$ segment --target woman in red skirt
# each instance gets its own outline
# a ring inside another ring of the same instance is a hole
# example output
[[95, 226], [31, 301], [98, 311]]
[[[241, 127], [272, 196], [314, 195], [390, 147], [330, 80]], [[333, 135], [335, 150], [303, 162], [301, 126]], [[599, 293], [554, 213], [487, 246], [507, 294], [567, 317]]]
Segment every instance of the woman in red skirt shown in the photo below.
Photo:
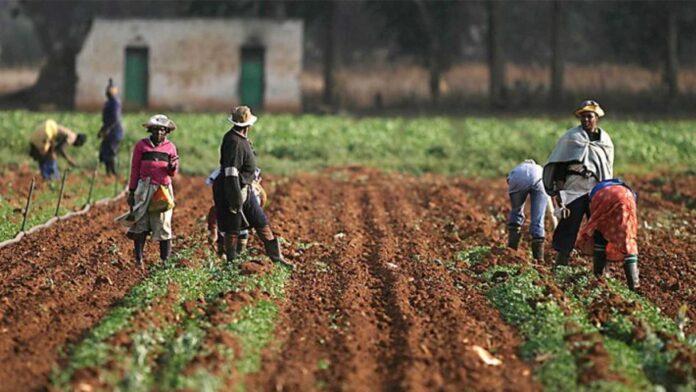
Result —
[[635, 291], [639, 288], [639, 282], [637, 238], [637, 230], [636, 195], [623, 181], [612, 179], [601, 182], [594, 187], [590, 194], [590, 208], [591, 216], [589, 220], [581, 230], [576, 243], [576, 248], [587, 254], [592, 253], [594, 274], [598, 277], [602, 276], [607, 260], [618, 261], [623, 260], [627, 282], [630, 290]]

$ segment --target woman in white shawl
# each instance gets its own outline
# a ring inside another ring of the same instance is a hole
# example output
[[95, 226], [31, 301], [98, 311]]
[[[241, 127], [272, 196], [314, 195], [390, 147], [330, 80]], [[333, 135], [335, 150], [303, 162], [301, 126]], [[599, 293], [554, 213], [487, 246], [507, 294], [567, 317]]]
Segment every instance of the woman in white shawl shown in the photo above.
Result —
[[[553, 199], [556, 208], [555, 213], [560, 221], [553, 235], [553, 247], [558, 252], [555, 261], [556, 265], [567, 265], [576, 241], [577, 235], [584, 216], [589, 216], [589, 194], [595, 185], [602, 181], [613, 178], [614, 149], [612, 141], [607, 132], [598, 127], [599, 119], [604, 116], [604, 111], [596, 101], [588, 100], [582, 102], [573, 114], [581, 120], [581, 125], [570, 129], [559, 139], [544, 168], [543, 181], [546, 191]], [[596, 245], [607, 244], [603, 238], [595, 238]], [[601, 252], [595, 252], [595, 258], [602, 258]]]

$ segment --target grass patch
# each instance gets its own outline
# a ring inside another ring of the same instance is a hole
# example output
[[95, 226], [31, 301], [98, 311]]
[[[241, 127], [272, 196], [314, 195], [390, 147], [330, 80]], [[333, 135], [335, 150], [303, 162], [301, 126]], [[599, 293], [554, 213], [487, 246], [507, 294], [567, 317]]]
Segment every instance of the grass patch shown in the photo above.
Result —
[[[541, 117], [519, 118], [468, 117], [362, 118], [358, 119], [345, 116], [289, 115], [265, 115], [261, 117], [251, 134], [260, 157], [260, 165], [268, 172], [285, 175], [301, 171], [318, 170], [329, 166], [357, 164], [378, 167], [388, 170], [415, 173], [433, 172], [469, 176], [501, 176], [522, 160], [531, 158], [544, 163], [557, 140], [566, 129], [578, 125], [574, 118], [554, 119]], [[657, 167], [692, 167], [696, 165], [696, 125], [693, 120], [655, 121], [636, 121], [628, 119], [604, 119], [601, 124], [610, 134], [616, 146], [616, 173], [653, 171]], [[92, 113], [36, 113], [24, 111], [0, 111], [0, 136], [5, 142], [0, 149], [0, 166], [27, 162], [26, 150], [28, 135], [40, 121], [50, 117], [65, 125], [91, 135], [83, 148], [73, 148], [71, 154], [82, 164], [92, 166], [99, 144], [95, 136], [100, 124], [100, 115]], [[229, 127], [224, 113], [212, 114], [178, 113], [171, 115], [180, 128], [170, 136], [177, 146], [181, 159], [181, 167], [184, 172], [202, 175], [207, 174], [216, 164], [220, 140]], [[128, 113], [123, 116], [126, 135], [119, 156], [120, 163], [129, 162], [132, 145], [146, 135], [140, 125], [150, 114]]]
[[[8, 182], [0, 198], [0, 242], [12, 238], [19, 232], [22, 222], [22, 212], [26, 205], [26, 194], [29, 189], [18, 189], [16, 184]], [[44, 223], [55, 216], [60, 187], [60, 181], [48, 184], [42, 182], [41, 178], [37, 178], [37, 186], [34, 191], [25, 228], [27, 230]], [[70, 171], [68, 180], [65, 185], [64, 194], [58, 214], [60, 216], [72, 211], [77, 211], [87, 204], [91, 171], [82, 170]], [[92, 196], [92, 201], [113, 197], [125, 187], [118, 183], [116, 189], [114, 179], [98, 176], [95, 181]]]

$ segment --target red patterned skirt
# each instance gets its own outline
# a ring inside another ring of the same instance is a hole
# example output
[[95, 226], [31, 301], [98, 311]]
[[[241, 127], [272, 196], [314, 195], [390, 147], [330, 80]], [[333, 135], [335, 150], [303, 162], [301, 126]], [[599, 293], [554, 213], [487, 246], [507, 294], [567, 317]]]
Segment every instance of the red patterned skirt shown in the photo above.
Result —
[[595, 192], [590, 204], [591, 218], [581, 229], [576, 242], [576, 248], [586, 254], [592, 254], [594, 246], [593, 233], [598, 230], [608, 242], [606, 250], [607, 260], [622, 261], [625, 255], [638, 253], [637, 240], [637, 230], [638, 226], [637, 219], [636, 202], [633, 192], [627, 187], [620, 185], [612, 185]]

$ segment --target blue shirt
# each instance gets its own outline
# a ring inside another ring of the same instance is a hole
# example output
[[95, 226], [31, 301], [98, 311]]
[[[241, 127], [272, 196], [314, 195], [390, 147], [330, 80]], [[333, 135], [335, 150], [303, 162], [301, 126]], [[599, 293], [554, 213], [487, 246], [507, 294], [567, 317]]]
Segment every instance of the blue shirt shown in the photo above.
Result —
[[105, 127], [113, 126], [108, 134], [105, 138], [105, 142], [122, 141], [124, 133], [121, 124], [121, 103], [114, 97], [109, 97], [104, 105], [102, 113], [102, 122]]
[[543, 168], [538, 164], [529, 162], [523, 162], [515, 167], [508, 175], [508, 192], [513, 193], [523, 191], [528, 191], [533, 190], [544, 191], [542, 179]]

